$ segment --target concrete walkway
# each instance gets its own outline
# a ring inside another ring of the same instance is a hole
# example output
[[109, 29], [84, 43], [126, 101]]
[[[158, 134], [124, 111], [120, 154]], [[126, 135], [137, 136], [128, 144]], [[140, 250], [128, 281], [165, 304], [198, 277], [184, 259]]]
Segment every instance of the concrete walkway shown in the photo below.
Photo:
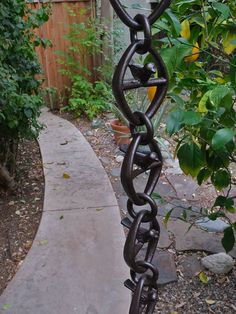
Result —
[[115, 196], [109, 180], [102, 166], [88, 143], [76, 128], [70, 123], [44, 110], [40, 119], [46, 126], [39, 139], [43, 159], [45, 178], [45, 189], [44, 210], [40, 226], [32, 247], [21, 267], [0, 298], [0, 313], [21, 314], [70, 314], [74, 313], [85, 314], [124, 314], [128, 312], [129, 304], [129, 291], [123, 287], [123, 281], [128, 277], [128, 269], [124, 263], [122, 253], [124, 242], [124, 236], [120, 221], [119, 210]]

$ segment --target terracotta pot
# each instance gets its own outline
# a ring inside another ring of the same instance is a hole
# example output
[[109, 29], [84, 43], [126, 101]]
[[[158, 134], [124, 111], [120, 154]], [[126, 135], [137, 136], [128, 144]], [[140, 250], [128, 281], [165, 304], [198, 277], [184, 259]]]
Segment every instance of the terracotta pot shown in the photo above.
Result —
[[129, 144], [130, 142], [129, 133], [130, 135], [130, 130], [128, 126], [122, 124], [119, 120], [115, 119], [110, 121], [110, 124], [114, 133], [114, 137], [117, 145], [125, 144]]

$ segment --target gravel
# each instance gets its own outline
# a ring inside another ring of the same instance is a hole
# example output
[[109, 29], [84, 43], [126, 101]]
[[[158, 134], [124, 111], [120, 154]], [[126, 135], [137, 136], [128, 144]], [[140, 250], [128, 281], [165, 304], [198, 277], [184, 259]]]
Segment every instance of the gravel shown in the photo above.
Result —
[[174, 314], [178, 313], [195, 314], [193, 313], [205, 314], [209, 313], [216, 314], [231, 314], [236, 313], [236, 269], [234, 269], [228, 276], [216, 275], [206, 272], [206, 273], [210, 279], [207, 284], [202, 283], [198, 276], [190, 279], [188, 278], [184, 278], [179, 274], [178, 282], [161, 287], [159, 290], [159, 300], [157, 304], [155, 314]]

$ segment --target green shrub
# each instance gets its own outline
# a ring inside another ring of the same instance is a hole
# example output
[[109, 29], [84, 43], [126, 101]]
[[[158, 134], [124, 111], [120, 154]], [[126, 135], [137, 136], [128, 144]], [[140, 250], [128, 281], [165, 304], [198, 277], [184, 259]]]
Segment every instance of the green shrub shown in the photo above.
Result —
[[102, 112], [110, 108], [110, 102], [113, 98], [110, 86], [106, 82], [102, 81], [98, 81], [93, 84], [86, 79], [86, 78], [79, 74], [73, 76], [73, 84], [68, 106], [64, 108], [74, 112], [77, 117], [84, 113], [85, 113], [90, 120], [92, 119]]
[[[102, 78], [94, 82], [93, 75], [89, 69], [88, 57], [94, 59], [102, 53], [102, 38], [109, 35], [105, 28], [96, 18], [87, 18], [86, 22], [77, 23], [73, 23], [68, 26], [69, 30], [67, 34], [64, 37], [65, 40], [69, 41], [70, 45], [67, 53], [57, 52], [59, 56], [57, 62], [62, 65], [61, 73], [69, 77], [72, 83], [68, 105], [62, 109], [72, 111], [75, 115], [77, 117], [84, 113], [90, 120], [104, 111], [110, 108], [110, 104], [113, 99], [111, 84], [106, 83], [112, 76], [112, 71], [108, 68], [106, 63], [106, 68], [100, 67], [92, 69]], [[74, 16], [73, 10], [68, 9], [70, 15]], [[81, 15], [85, 14], [83, 9], [80, 13]], [[80, 55], [80, 60], [76, 57]]]
[[25, 0], [5, 0], [0, 3], [0, 100], [0, 163], [9, 166], [11, 169], [14, 162], [17, 144], [19, 139], [37, 137], [40, 126], [37, 120], [39, 113], [39, 109], [42, 104], [42, 99], [40, 95], [40, 86], [41, 82], [35, 76], [41, 73], [40, 66], [36, 56], [35, 47], [41, 44], [45, 46], [46, 42], [35, 35], [32, 31], [42, 25], [48, 19], [49, 8], [42, 4], [38, 10], [33, 10], [28, 7]]
[[[227, 219], [227, 214], [235, 212], [234, 203], [231, 192], [236, 183], [235, 176], [231, 171], [233, 165], [236, 161], [236, 145], [235, 141], [236, 127], [235, 95], [236, 89], [236, 12], [235, 1], [176, 0], [172, 4], [171, 8], [166, 11], [161, 19], [154, 26], [154, 30], [161, 31], [161, 35], [156, 41], [168, 69], [170, 80], [169, 96], [173, 103], [173, 108], [169, 115], [167, 122], [167, 130], [170, 135], [175, 135], [177, 143], [176, 152], [181, 167], [184, 173], [195, 178], [200, 186], [205, 180], [210, 180], [214, 187], [223, 194], [215, 200], [211, 208], [203, 210], [210, 220], [223, 216]], [[235, 242], [234, 231], [236, 227], [236, 223], [232, 223], [228, 220], [230, 224], [229, 228], [225, 230], [225, 236], [222, 242], [227, 251], [231, 250]]]

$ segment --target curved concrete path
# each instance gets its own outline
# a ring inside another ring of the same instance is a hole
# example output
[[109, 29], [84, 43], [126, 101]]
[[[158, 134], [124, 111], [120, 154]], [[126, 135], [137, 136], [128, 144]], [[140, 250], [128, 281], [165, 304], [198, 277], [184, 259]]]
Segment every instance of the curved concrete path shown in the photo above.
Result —
[[128, 276], [128, 269], [123, 262], [122, 253], [124, 241], [124, 236], [120, 221], [119, 210], [115, 196], [109, 180], [103, 168], [92, 149], [78, 130], [69, 122], [51, 114], [45, 108], [40, 119], [47, 126], [41, 134], [39, 140], [43, 159], [45, 178], [45, 189], [44, 210], [40, 226], [32, 247], [21, 267], [0, 298], [0, 313], [19, 314], [124, 314], [128, 313], [129, 303], [129, 291], [123, 287], [123, 282]]

